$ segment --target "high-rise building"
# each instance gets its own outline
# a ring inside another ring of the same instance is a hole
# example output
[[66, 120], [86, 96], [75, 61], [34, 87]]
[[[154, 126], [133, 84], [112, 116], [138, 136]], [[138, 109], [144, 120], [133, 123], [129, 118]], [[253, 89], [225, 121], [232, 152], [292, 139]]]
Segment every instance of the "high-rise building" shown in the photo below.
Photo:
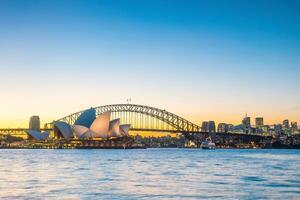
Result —
[[283, 128], [289, 129], [287, 128], [291, 127], [289, 125], [289, 120], [287, 119], [283, 121]]
[[244, 126], [249, 127], [251, 126], [251, 118], [247, 116], [247, 113], [246, 116], [243, 118], [242, 123]]
[[228, 124], [224, 123], [219, 123], [218, 126], [217, 131], [220, 132], [227, 133], [229, 130]]
[[32, 130], [40, 131], [40, 120], [39, 116], [31, 116], [30, 118], [29, 125], [29, 129]]
[[282, 125], [280, 124], [275, 124], [274, 126], [274, 130], [276, 134], [281, 134], [282, 132]]
[[215, 123], [214, 121], [209, 121], [208, 124], [208, 132], [212, 133], [210, 132], [216, 132], [216, 128]]
[[256, 117], [255, 119], [255, 123], [256, 127], [260, 127], [264, 126], [264, 118], [262, 117]]
[[202, 126], [201, 128], [203, 132], [216, 132], [215, 122], [213, 121], [207, 121], [209, 122], [205, 121], [203, 123], [202, 121]]
[[203, 121], [202, 124], [201, 128], [202, 132], [208, 132], [208, 122], [207, 121]]
[[297, 122], [291, 122], [291, 125], [292, 131], [297, 131], [298, 129], [298, 127]]

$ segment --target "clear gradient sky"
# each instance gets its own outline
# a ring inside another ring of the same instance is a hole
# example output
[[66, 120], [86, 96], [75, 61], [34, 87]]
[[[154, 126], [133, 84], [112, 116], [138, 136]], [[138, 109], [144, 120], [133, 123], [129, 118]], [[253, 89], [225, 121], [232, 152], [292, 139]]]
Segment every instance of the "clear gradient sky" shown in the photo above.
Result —
[[156, 0], [141, 1], [85, 0], [0, 0], [0, 127], [27, 127], [30, 115], [40, 115], [42, 122], [47, 122], [92, 106], [117, 103], [126, 103], [126, 98], [132, 98], [132, 103], [143, 104], [165, 109], [199, 124], [204, 120], [214, 120], [218, 122], [239, 123], [246, 112], [252, 117], [261, 116], [270, 124], [280, 122], [285, 118], [300, 122], [300, 1], [278, 0], [241, 1], [219, 0], [196, 1]]

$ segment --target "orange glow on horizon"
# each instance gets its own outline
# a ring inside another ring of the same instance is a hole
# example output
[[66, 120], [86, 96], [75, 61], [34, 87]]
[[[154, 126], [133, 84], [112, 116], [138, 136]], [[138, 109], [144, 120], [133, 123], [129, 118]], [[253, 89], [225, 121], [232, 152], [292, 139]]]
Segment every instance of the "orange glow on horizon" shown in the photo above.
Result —
[[[178, 115], [188, 120], [197, 125], [201, 126], [202, 122], [211, 120], [216, 122], [216, 126], [219, 123], [226, 123], [236, 125], [241, 124], [242, 118], [243, 120], [244, 115], [228, 115], [230, 114], [216, 115], [212, 114], [200, 115], [191, 114], [189, 115]], [[0, 128], [28, 128], [29, 124], [29, 116], [28, 119], [0, 119]], [[264, 119], [264, 123], [267, 125], [272, 125], [282, 123], [283, 120], [287, 119], [291, 122], [300, 122], [300, 117], [296, 114], [288, 116], [283, 117], [274, 115], [273, 116], [269, 114], [266, 118], [266, 116], [262, 116]], [[50, 118], [45, 119], [40, 116], [41, 118], [41, 128], [43, 128], [45, 123], [48, 123], [54, 120]], [[251, 118], [251, 124], [255, 125], [255, 117], [261, 117], [261, 115], [252, 115], [248, 114]]]

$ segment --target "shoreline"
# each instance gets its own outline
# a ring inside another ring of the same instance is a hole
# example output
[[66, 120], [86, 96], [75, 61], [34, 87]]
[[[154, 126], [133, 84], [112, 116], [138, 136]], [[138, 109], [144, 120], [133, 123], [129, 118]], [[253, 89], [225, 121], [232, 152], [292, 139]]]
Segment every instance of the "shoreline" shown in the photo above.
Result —
[[[130, 149], [203, 149], [199, 147], [137, 147], [139, 146], [131, 147], [120, 147], [122, 146], [116, 147], [49, 147], [24, 147], [6, 146], [0, 146], [0, 149], [37, 149], [35, 150], [44, 149], [85, 149], [125, 149], [123, 150]], [[297, 144], [297, 147], [286, 147], [288, 146], [280, 147], [275, 147], [257, 148], [233, 148], [235, 147], [222, 148], [216, 147], [216, 151], [218, 149], [229, 149], [227, 150], [236, 149], [286, 149], [284, 150], [293, 149], [300, 149], [300, 145], [298, 146]]]

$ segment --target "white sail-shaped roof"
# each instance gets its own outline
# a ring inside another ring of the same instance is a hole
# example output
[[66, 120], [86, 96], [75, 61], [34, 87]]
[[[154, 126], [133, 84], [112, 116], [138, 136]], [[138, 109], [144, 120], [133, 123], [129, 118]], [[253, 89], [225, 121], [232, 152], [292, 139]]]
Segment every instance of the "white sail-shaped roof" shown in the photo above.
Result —
[[27, 133], [27, 134], [31, 136], [35, 139], [37, 140], [41, 140], [42, 138], [41, 133], [38, 131], [33, 130], [29, 130], [25, 132]]
[[109, 125], [110, 118], [111, 114], [110, 110], [109, 112], [106, 112], [97, 117], [93, 123], [92, 124], [90, 128], [90, 130], [96, 134], [95, 137], [106, 138], [108, 137]]
[[[85, 116], [93, 116], [94, 111], [91, 110], [93, 109], [88, 109], [90, 110], [85, 111], [78, 119], [72, 129], [73, 129], [74, 135], [78, 138], [83, 138], [87, 139], [94, 138], [101, 138], [118, 137], [127, 136], [130, 126], [130, 124], [120, 125], [120, 119], [117, 119], [110, 121], [111, 115], [111, 111], [106, 112], [100, 115], [93, 121], [92, 122], [90, 126], [80, 125], [85, 121], [79, 118], [85, 118]], [[91, 118], [88, 117], [90, 121]], [[66, 127], [62, 127], [65, 128], [66, 130]]]
[[84, 126], [88, 128], [90, 128], [91, 124], [92, 124], [96, 117], [96, 110], [93, 108], [89, 108], [91, 109], [88, 109], [81, 114], [77, 119], [74, 124], [75, 125], [79, 125]]
[[44, 140], [46, 140], [49, 136], [49, 132], [44, 132], [42, 133], [38, 131], [33, 130], [30, 130], [26, 131], [26, 133], [33, 137], [35, 139], [39, 141]]
[[79, 125], [74, 125], [73, 128], [74, 134], [75, 134], [77, 138], [82, 138], [82, 137], [89, 129], [86, 127]]
[[49, 138], [50, 132], [46, 131], [42, 133], [42, 140], [45, 140]]
[[120, 131], [120, 119], [116, 119], [111, 121], [110, 120], [109, 127], [108, 137], [117, 137], [121, 136]]
[[86, 131], [83, 135], [82, 134], [80, 138], [83, 138], [88, 139], [97, 137], [97, 134], [89, 129], [90, 130]]
[[120, 131], [121, 135], [128, 136], [129, 134], [129, 130], [131, 126], [130, 124], [123, 124], [125, 125], [120, 125]]
[[63, 137], [67, 140], [71, 140], [69, 139], [73, 138], [73, 133], [70, 125], [66, 123], [61, 121], [58, 121], [54, 123], [54, 126], [57, 127], [57, 128], [61, 133]]

